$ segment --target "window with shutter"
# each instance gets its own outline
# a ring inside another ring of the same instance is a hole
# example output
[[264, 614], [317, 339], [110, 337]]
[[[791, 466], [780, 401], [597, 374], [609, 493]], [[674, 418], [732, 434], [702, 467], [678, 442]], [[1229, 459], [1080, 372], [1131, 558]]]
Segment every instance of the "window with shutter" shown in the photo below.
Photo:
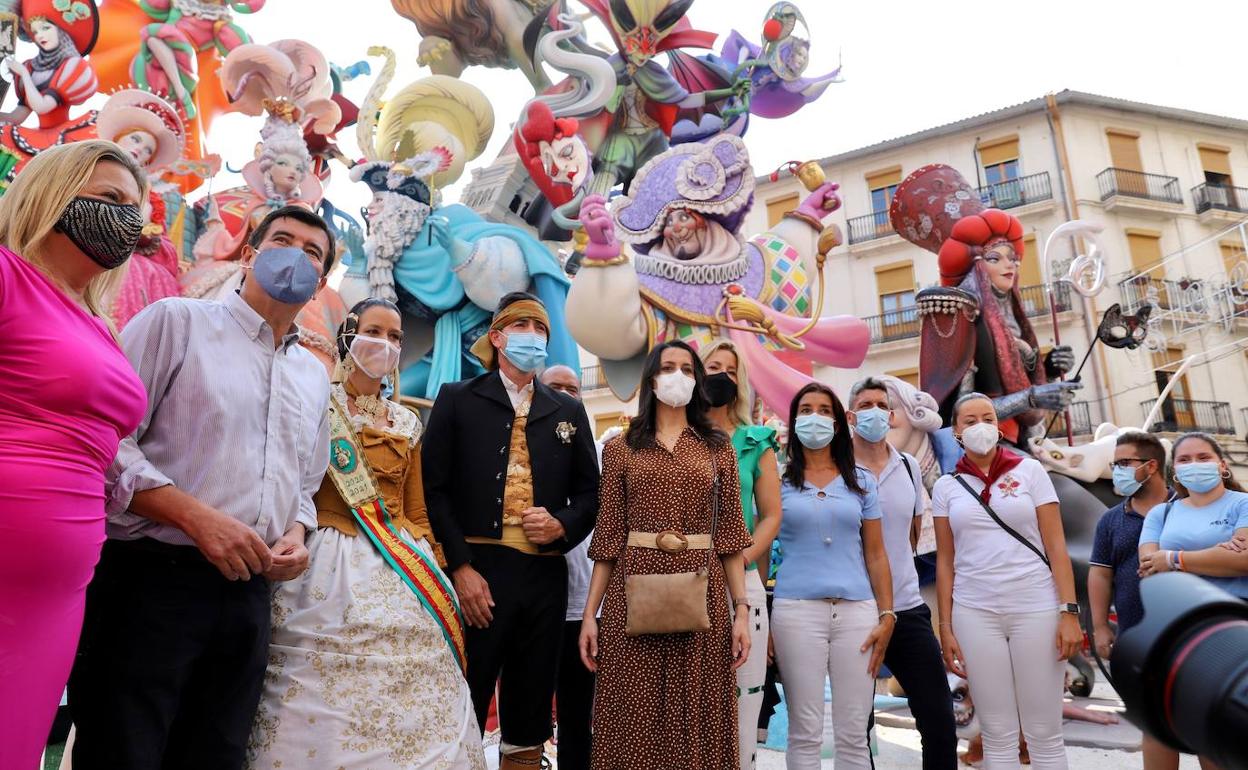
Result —
[[767, 201], [766, 205], [767, 207], [768, 227], [773, 227], [783, 219], [784, 214], [794, 210], [799, 206], [799, 197], [796, 193], [786, 196]]
[[919, 388], [919, 375], [917, 366], [908, 368], [887, 371], [886, 374], [897, 378], [907, 383], [916, 388]]
[[1012, 135], [982, 142], [978, 146], [981, 163], [984, 169], [986, 182], [990, 185], [996, 185], [1019, 178], [1019, 144], [1017, 135]]
[[876, 267], [876, 280], [883, 325], [893, 331], [900, 325], [917, 323], [917, 314], [915, 310], [915, 298], [916, 288], [912, 262], [908, 261]]
[[872, 213], [877, 215], [875, 223], [877, 227], [888, 227], [887, 213], [894, 194], [901, 180], [901, 165], [871, 172], [865, 175], [866, 184], [870, 194]]
[[1107, 129], [1106, 133], [1109, 145], [1111, 164], [1114, 168], [1130, 171], [1143, 172], [1142, 164], [1138, 142], [1139, 132], [1119, 129]]

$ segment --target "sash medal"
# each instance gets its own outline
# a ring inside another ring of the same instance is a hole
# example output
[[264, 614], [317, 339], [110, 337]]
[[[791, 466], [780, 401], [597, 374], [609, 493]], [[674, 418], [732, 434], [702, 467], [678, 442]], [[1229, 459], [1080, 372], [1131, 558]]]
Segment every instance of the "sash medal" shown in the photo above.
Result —
[[439, 626], [462, 671], [466, 670], [464, 631], [457, 599], [433, 560], [405, 541], [400, 537], [378, 492], [371, 470], [355, 442], [355, 436], [338, 404], [331, 401], [329, 412], [330, 444], [329, 475], [359, 526], [389, 565], [412, 591]]

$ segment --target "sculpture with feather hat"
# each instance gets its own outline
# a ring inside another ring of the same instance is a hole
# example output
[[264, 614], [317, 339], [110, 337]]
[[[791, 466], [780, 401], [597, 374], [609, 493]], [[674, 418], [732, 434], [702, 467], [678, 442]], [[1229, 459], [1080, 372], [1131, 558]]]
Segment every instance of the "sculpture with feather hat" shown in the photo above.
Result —
[[934, 163], [915, 170], [899, 185], [890, 208], [890, 220], [899, 236], [938, 255], [942, 286], [921, 290], [915, 299], [921, 320], [920, 387], [935, 398], [948, 425], [954, 403], [961, 394], [976, 391], [992, 397], [1002, 433], [1012, 444], [1024, 448], [1031, 428], [1040, 425], [1046, 413], [1067, 408], [1080, 383], [1054, 381], [1074, 365], [1071, 348], [1059, 345], [1042, 358], [1036, 336], [1024, 308], [1018, 286], [1019, 266], [1025, 256], [1021, 221], [1001, 210], [985, 208], [978, 194], [954, 168]]
[[362, 104], [356, 137], [366, 159], [352, 169], [352, 179], [366, 184], [374, 195], [366, 211], [369, 233], [361, 248], [353, 249], [352, 264], [339, 289], [351, 304], [369, 295], [395, 301], [403, 313], [406, 332], [401, 381], [404, 395], [433, 399], [443, 384], [482, 374], [481, 362], [470, 352], [471, 345], [488, 330], [492, 312], [502, 297], [514, 291], [531, 291], [543, 300], [551, 315], [548, 362], [565, 364], [579, 370], [577, 349], [566, 329], [562, 314], [569, 282], [551, 251], [523, 229], [486, 221], [464, 205], [442, 205], [438, 190], [461, 177], [466, 163], [481, 155], [494, 126], [493, 111], [483, 92], [468, 83], [443, 75], [431, 75], [408, 85], [376, 109], [394, 72], [394, 54], [387, 49], [374, 47], [369, 53], [387, 58], [380, 77]]
[[[193, 250], [194, 264], [181, 278], [184, 296], [214, 299], [225, 296], [239, 286], [241, 248], [255, 228], [269, 212], [286, 205], [300, 205], [314, 211], [323, 196], [321, 181], [312, 171], [312, 159], [304, 138], [307, 129], [326, 134], [337, 129], [342, 114], [335, 102], [329, 64], [321, 52], [312, 45], [298, 40], [281, 40], [269, 45], [243, 44], [230, 51], [221, 70], [221, 78], [234, 110], [248, 115], [265, 116], [256, 157], [244, 166], [241, 173], [247, 185], [213, 194], [196, 204], [197, 236]], [[333, 335], [347, 311], [334, 289], [326, 287], [304, 306], [297, 319], [301, 340], [330, 369], [334, 361]]]

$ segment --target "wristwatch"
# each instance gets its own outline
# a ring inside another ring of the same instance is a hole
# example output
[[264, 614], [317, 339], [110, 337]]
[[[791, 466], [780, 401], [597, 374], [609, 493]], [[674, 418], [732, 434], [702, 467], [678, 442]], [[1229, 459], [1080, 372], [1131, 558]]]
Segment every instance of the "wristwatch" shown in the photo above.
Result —
[[1064, 603], [1059, 606], [1060, 613], [1073, 614], [1071, 615], [1079, 616], [1080, 612], [1080, 605], [1077, 603]]

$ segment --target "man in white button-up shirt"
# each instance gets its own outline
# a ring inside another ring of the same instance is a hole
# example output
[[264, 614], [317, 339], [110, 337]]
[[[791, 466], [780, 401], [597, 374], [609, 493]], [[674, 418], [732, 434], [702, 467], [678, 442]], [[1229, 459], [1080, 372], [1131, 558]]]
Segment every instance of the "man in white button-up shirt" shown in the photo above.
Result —
[[321, 363], [300, 345], [294, 317], [323, 284], [334, 260], [334, 237], [324, 222], [309, 210], [292, 206], [275, 210], [257, 228], [242, 252], [246, 278], [239, 292], [218, 303], [174, 297], [149, 306], [126, 325], [121, 344], [148, 390], [149, 408], [135, 434], [123, 441], [107, 480], [107, 540], [87, 598], [86, 623], [69, 690], [78, 731], [73, 760], [76, 769], [241, 768], [267, 661], [270, 620], [270, 581], [296, 578], [308, 566], [304, 537], [318, 522], [312, 500], [328, 467], [328, 378]]

